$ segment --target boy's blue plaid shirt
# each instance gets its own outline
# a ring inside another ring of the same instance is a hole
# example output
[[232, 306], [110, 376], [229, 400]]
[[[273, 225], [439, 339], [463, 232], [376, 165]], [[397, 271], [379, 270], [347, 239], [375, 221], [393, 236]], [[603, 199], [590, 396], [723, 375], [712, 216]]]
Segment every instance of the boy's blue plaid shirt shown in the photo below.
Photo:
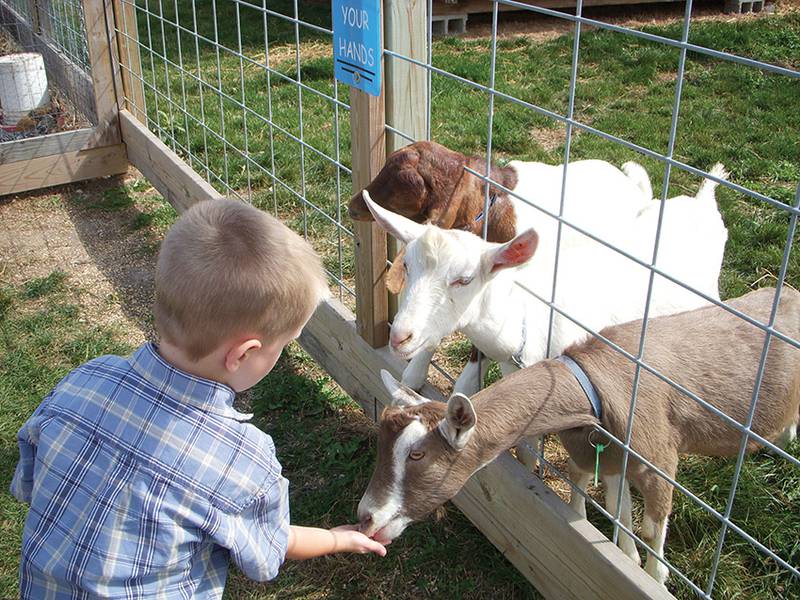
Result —
[[20, 573], [21, 597], [26, 599], [121, 598], [221, 598], [230, 558], [250, 577], [261, 581], [275, 577], [285, 557], [289, 527], [288, 484], [282, 476], [271, 438], [245, 422], [249, 417], [232, 408], [234, 394], [231, 388], [178, 371], [165, 362], [152, 344], [144, 345], [128, 359], [108, 355], [94, 360], [71, 372], [46, 398], [18, 433], [21, 457], [11, 486], [12, 494], [31, 505], [24, 529]]

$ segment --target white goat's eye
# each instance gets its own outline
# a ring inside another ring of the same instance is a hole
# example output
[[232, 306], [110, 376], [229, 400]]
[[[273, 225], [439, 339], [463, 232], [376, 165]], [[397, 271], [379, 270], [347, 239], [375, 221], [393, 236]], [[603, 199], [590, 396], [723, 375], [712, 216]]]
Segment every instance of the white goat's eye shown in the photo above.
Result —
[[406, 261], [403, 261], [403, 268], [406, 273], [408, 272], [408, 265]]
[[463, 277], [453, 281], [450, 285], [459, 287], [469, 285], [475, 277]]
[[421, 451], [413, 451], [409, 454], [409, 458], [412, 460], [417, 461], [423, 458], [425, 454]]

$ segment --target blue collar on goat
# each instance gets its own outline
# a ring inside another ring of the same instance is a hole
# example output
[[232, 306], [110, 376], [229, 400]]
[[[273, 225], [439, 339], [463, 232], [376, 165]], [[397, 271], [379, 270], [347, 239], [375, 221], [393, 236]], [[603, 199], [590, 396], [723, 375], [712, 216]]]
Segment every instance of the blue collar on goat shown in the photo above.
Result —
[[588, 399], [592, 407], [594, 413], [598, 420], [602, 420], [602, 406], [596, 390], [585, 371], [580, 366], [577, 362], [567, 355], [560, 355], [555, 359], [568, 367], [580, 385]]

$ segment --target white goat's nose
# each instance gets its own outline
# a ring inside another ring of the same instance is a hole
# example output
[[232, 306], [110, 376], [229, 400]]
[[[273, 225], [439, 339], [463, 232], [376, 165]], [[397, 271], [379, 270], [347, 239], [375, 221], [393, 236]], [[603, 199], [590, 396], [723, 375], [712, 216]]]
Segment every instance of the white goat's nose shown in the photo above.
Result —
[[399, 330], [395, 330], [394, 327], [391, 332], [390, 339], [391, 346], [394, 348], [397, 348], [407, 342], [410, 341], [413, 336], [411, 332]]

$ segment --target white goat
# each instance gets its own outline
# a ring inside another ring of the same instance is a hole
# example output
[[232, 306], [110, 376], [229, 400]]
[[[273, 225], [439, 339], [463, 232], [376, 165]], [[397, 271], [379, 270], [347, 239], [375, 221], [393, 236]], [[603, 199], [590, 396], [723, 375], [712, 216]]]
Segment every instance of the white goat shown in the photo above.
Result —
[[[366, 192], [364, 197], [378, 224], [407, 244], [405, 259], [408, 280], [391, 330], [391, 347], [397, 355], [412, 360], [406, 371], [417, 369], [416, 361], [427, 363], [430, 357], [421, 350], [432, 351], [445, 336], [459, 329], [487, 356], [497, 361], [504, 375], [545, 358], [559, 354], [566, 346], [584, 339], [589, 334], [578, 324], [557, 312], [554, 318], [549, 355], [547, 345], [550, 308], [528, 291], [549, 300], [553, 278], [554, 245], [539, 244], [539, 233], [532, 228], [503, 245], [486, 242], [469, 233], [422, 225], [385, 210], [373, 203]], [[608, 325], [641, 318], [645, 308], [650, 270], [592, 240], [561, 252], [555, 304], [568, 315], [595, 332]], [[715, 182], [705, 180], [696, 198], [682, 197], [666, 200], [657, 263], [659, 269], [713, 298], [718, 298], [718, 280], [727, 234], [714, 199]], [[706, 300], [656, 274], [654, 281], [649, 313], [650, 317], [692, 309], [705, 304]], [[651, 258], [660, 202], [652, 202], [633, 223], [622, 248], [646, 261]], [[472, 395], [485, 374], [471, 361], [456, 383], [454, 392]], [[639, 557], [631, 539], [624, 535], [618, 537], [621, 548], [635, 560]], [[576, 482], [584, 489], [588, 485], [589, 473], [573, 467]], [[631, 521], [629, 493], [623, 494], [623, 522]], [[572, 505], [579, 514], [586, 515], [584, 498], [576, 493]], [[522, 446], [517, 454], [528, 468], [533, 464], [533, 457]], [[713, 172], [721, 177], [725, 172], [718, 165]]]
[[[624, 244], [640, 212], [653, 205], [649, 179], [643, 168], [635, 163], [626, 163], [621, 170], [603, 160], [581, 160], [569, 164], [565, 186], [563, 217], [571, 223], [614, 245]], [[559, 214], [563, 176], [563, 165], [552, 165], [536, 162], [511, 161], [504, 167], [492, 166], [493, 178], [514, 183], [513, 191], [526, 201], [499, 192], [497, 202], [508, 202], [513, 210], [503, 212], [499, 222], [490, 221], [490, 236], [495, 228], [501, 233], [510, 228], [515, 233], [504, 237], [503, 242], [530, 229], [535, 229], [538, 236], [539, 265], [553, 262], [557, 239], [558, 221], [546, 213]], [[425, 384], [434, 348], [420, 350], [403, 375], [403, 383], [418, 391]], [[403, 208], [395, 211], [404, 214], [411, 212], [408, 204], [429, 204], [375, 188], [383, 200], [377, 204]], [[477, 362], [469, 362], [456, 388], [457, 392], [472, 393], [478, 390]], [[483, 186], [473, 184], [455, 195], [464, 204], [474, 205], [483, 211]], [[591, 239], [571, 228], [563, 226], [560, 251], [565, 252], [574, 247], [585, 244]], [[351, 211], [361, 214], [359, 206], [372, 196], [366, 188], [351, 201]], [[399, 186], [383, 171], [369, 187], [380, 182], [392, 191]], [[394, 160], [395, 171], [405, 172], [409, 168], [404, 161]], [[448, 215], [461, 211], [448, 206], [444, 213]], [[464, 175], [459, 167], [460, 178], [466, 179], [468, 175]], [[508, 214], [513, 222], [506, 223]]]
[[[574, 372], [559, 360], [546, 360], [512, 374], [469, 399], [457, 393], [446, 404], [424, 399], [385, 372], [381, 372], [394, 403], [381, 414], [375, 471], [357, 510], [363, 532], [385, 543], [399, 536], [409, 523], [421, 519], [457, 493], [470, 476], [523, 436], [558, 432], [573, 461], [585, 471], [594, 467], [595, 454], [592, 441], [608, 441], [594, 428], [598, 422], [617, 439], [625, 439], [635, 369], [628, 358], [596, 338], [568, 348], [566, 353], [582, 367], [602, 401], [602, 418], [599, 422]], [[739, 423], [746, 423], [765, 333], [718, 306], [707, 307], [651, 320], [648, 329], [646, 363]], [[646, 371], [640, 379], [631, 440], [633, 450], [674, 480], [680, 455], [737, 456], [743, 434], [694, 400]], [[800, 400], [800, 350], [778, 338], [772, 338], [752, 424], [753, 432], [774, 443], [791, 439], [797, 429]], [[628, 478], [641, 493], [645, 503], [641, 534], [649, 547], [646, 571], [663, 584], [669, 571], [656, 557], [663, 558], [667, 524], [672, 504], [672, 485], [635, 456], [629, 457]], [[783, 290], [774, 328], [793, 339], [800, 339], [800, 293], [787, 288]], [[761, 289], [728, 303], [761, 323], [769, 321], [775, 289]], [[641, 320], [603, 329], [602, 334], [630, 354], [638, 353]], [[605, 479], [620, 475], [622, 450], [613, 443], [600, 455], [599, 468]], [[753, 452], [760, 445], [750, 437], [746, 449]], [[617, 496], [612, 487], [605, 495]]]

